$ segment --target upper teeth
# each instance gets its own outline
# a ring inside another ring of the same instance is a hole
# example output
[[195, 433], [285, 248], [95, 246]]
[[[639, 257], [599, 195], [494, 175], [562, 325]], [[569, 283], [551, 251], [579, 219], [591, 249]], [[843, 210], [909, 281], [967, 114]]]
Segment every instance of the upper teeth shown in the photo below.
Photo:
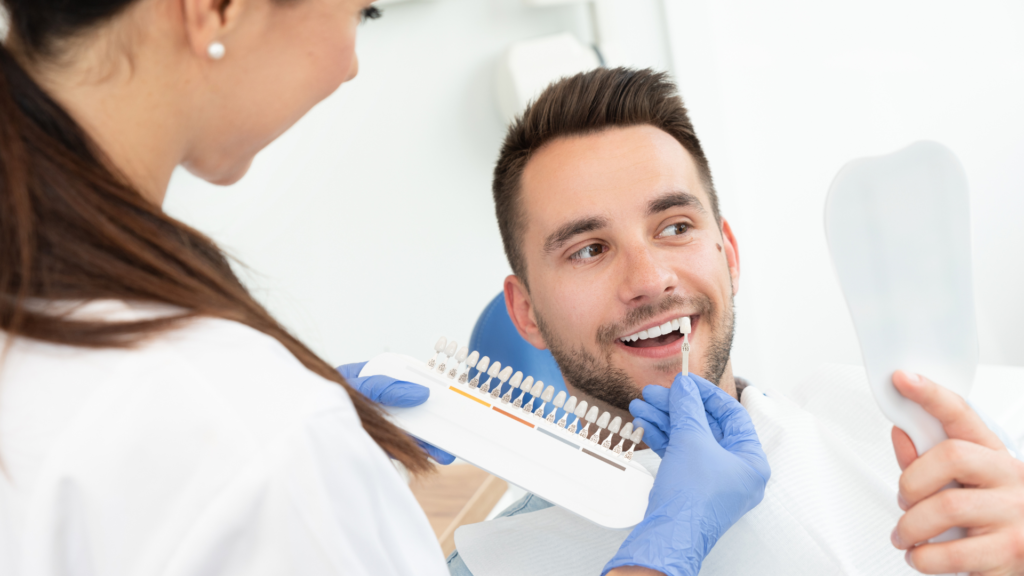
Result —
[[620, 338], [620, 341], [625, 342], [641, 340], [658, 337], [683, 328], [681, 332], [687, 335], [690, 331], [690, 318], [686, 316], [666, 322], [660, 326], [653, 327], [625, 337]]

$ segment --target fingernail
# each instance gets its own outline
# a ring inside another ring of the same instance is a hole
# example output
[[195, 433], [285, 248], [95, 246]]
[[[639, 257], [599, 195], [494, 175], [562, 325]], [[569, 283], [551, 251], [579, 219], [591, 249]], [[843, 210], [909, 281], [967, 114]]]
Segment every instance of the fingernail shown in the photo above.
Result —
[[893, 546], [899, 549], [901, 548], [901, 541], [898, 534], [898, 527], [895, 527], [891, 533], [890, 538]]
[[910, 567], [915, 570], [917, 570], [912, 560], [912, 548], [911, 550], [907, 550], [905, 554], [905, 560]]
[[907, 511], [909, 508], [909, 504], [902, 495], [902, 494], [898, 492], [897, 497], [898, 505], [903, 511]]
[[920, 377], [918, 374], [914, 373], [909, 373], [905, 372], [905, 374], [910, 382], [916, 384], [920, 382]]

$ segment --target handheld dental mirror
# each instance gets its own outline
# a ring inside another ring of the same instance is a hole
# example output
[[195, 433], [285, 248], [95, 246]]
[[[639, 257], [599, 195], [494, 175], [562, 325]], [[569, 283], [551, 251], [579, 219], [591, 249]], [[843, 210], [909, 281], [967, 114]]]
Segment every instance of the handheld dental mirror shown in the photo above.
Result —
[[[920, 455], [948, 437], [937, 420], [898, 393], [890, 379], [897, 368], [924, 376], [964, 397], [969, 393], [979, 359], [972, 281], [969, 193], [965, 172], [955, 154], [939, 143], [922, 141], [890, 154], [853, 160], [844, 166], [831, 184], [825, 208], [825, 226], [830, 252], [857, 333], [871, 390], [884, 415], [909, 435]], [[931, 541], [935, 542], [963, 537], [964, 529], [954, 528]]]

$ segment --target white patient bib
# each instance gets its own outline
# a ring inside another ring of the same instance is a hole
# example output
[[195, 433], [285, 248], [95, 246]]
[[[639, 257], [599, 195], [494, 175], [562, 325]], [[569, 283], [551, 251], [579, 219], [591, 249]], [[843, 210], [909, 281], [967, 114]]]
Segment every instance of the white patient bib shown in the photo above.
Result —
[[[904, 561], [902, 552], [892, 547], [888, 536], [902, 513], [895, 502], [899, 472], [890, 441], [890, 425], [882, 416], [868, 392], [862, 367], [825, 366], [792, 394], [800, 404], [772, 392], [763, 393], [751, 385], [743, 392], [742, 403], [752, 418], [773, 472], [762, 502], [726, 532], [702, 564], [701, 576], [733, 576], [738, 574], [779, 575], [917, 575]], [[460, 556], [475, 576], [496, 576], [542, 573], [569, 575], [597, 575], [630, 531], [603, 529], [556, 506], [539, 511], [461, 527], [454, 536]], [[647, 450], [638, 461], [656, 468], [661, 460]]]

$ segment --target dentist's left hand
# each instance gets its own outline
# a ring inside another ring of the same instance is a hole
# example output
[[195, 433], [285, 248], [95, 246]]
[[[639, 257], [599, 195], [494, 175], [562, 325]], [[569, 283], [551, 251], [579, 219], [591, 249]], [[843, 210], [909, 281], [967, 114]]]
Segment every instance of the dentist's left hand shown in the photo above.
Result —
[[[367, 362], [342, 365], [336, 369], [343, 376], [350, 385], [373, 402], [392, 407], [411, 407], [419, 405], [425, 402], [429, 396], [429, 389], [421, 385], [380, 375], [365, 377], [358, 376]], [[415, 440], [437, 463], [445, 465], [450, 464], [454, 461], [455, 457], [448, 453], [422, 441]]]

